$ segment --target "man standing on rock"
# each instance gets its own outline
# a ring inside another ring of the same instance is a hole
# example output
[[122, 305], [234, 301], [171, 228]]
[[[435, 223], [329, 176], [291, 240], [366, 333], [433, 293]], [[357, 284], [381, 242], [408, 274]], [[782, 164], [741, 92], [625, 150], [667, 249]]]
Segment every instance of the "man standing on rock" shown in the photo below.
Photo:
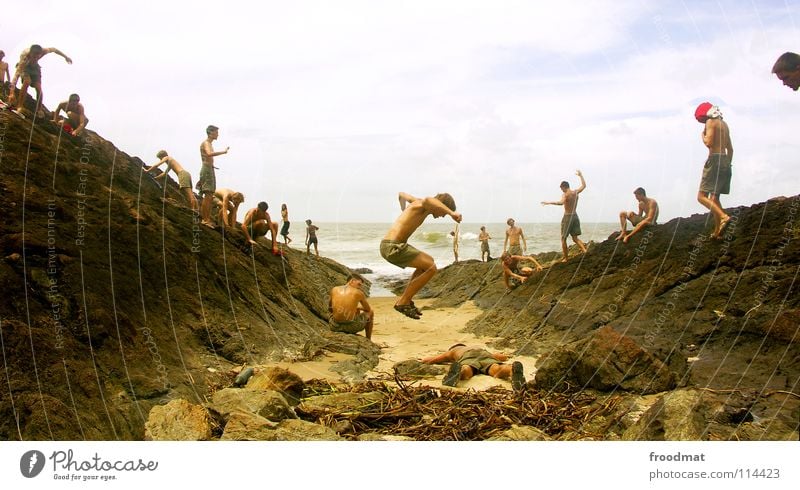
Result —
[[351, 273], [345, 285], [333, 287], [330, 293], [329, 310], [331, 314], [329, 324], [331, 331], [356, 334], [364, 329], [367, 340], [371, 340], [373, 325], [374, 313], [367, 301], [366, 294], [361, 290], [364, 280], [358, 273]]
[[723, 209], [719, 198], [720, 194], [729, 194], [732, 174], [732, 160], [733, 150], [728, 125], [723, 119], [718, 107], [708, 102], [699, 104], [695, 112], [696, 119], [705, 126], [701, 135], [703, 143], [708, 148], [709, 153], [703, 169], [697, 200], [712, 213], [715, 228], [711, 234], [711, 239], [719, 239], [731, 218]]
[[481, 261], [485, 261], [487, 262], [491, 260], [489, 244], [488, 240], [492, 239], [486, 230], [485, 226], [481, 226], [479, 235], [478, 239], [481, 243]]
[[[503, 251], [513, 255], [522, 255], [527, 250], [527, 246], [523, 231], [520, 227], [515, 226], [515, 221], [513, 218], [509, 218], [506, 223], [509, 227], [506, 231], [503, 249]], [[520, 238], [524, 246], [520, 247]]]
[[460, 213], [455, 212], [456, 205], [452, 196], [447, 193], [440, 193], [433, 197], [417, 198], [406, 193], [400, 192], [398, 198], [402, 212], [380, 243], [380, 255], [389, 262], [402, 268], [411, 267], [415, 269], [406, 288], [394, 306], [395, 310], [412, 319], [420, 319], [421, 312], [414, 306], [413, 297], [436, 273], [436, 266], [431, 256], [414, 248], [407, 243], [408, 238], [420, 226], [429, 215], [438, 218], [448, 215], [457, 223], [461, 223], [462, 217]]
[[230, 146], [223, 151], [215, 152], [212, 145], [213, 141], [217, 139], [219, 134], [219, 128], [213, 125], [209, 125], [206, 130], [208, 138], [201, 143], [200, 151], [202, 164], [198, 185], [202, 198], [200, 209], [201, 219], [201, 224], [214, 229], [215, 227], [211, 219], [211, 211], [214, 192], [216, 191], [216, 182], [214, 162], [214, 157], [228, 153]]
[[800, 87], [800, 55], [792, 52], [786, 52], [778, 58], [773, 67], [772, 71], [782, 82], [786, 86], [797, 92]]
[[510, 357], [502, 353], [492, 353], [480, 347], [468, 347], [460, 343], [452, 346], [443, 354], [422, 359], [422, 363], [431, 364], [451, 363], [449, 370], [442, 380], [442, 385], [455, 387], [460, 380], [467, 380], [477, 374], [484, 374], [500, 379], [511, 380], [513, 391], [520, 391], [525, 387], [525, 381], [522, 364], [517, 360], [512, 365], [502, 364]]
[[[56, 48], [52, 47], [44, 49], [41, 45], [35, 44], [23, 52], [17, 65], [14, 77], [11, 83], [9, 99], [9, 105], [13, 107], [13, 111], [23, 118], [22, 111], [27, 95], [28, 88], [33, 87], [36, 92], [36, 102], [34, 110], [34, 114], [43, 117], [39, 112], [43, 101], [43, 91], [41, 83], [41, 68], [39, 64], [39, 60], [46, 55], [51, 53], [55, 53], [62, 57], [68, 64], [72, 64], [72, 59]], [[18, 79], [22, 79], [22, 85], [18, 95], [13, 94]]]
[[[623, 211], [619, 214], [621, 227], [620, 233], [616, 240], [621, 240], [626, 244], [631, 237], [645, 227], [651, 225], [655, 225], [657, 220], [659, 210], [658, 205], [655, 199], [647, 197], [644, 189], [640, 187], [634, 191], [634, 195], [639, 204], [638, 207], [638, 214], [632, 211], [630, 212]], [[628, 220], [634, 227], [629, 234], [626, 230]]]
[[581, 186], [577, 189], [571, 190], [568, 181], [561, 181], [560, 188], [563, 193], [560, 201], [548, 202], [542, 200], [541, 205], [564, 205], [564, 215], [561, 222], [561, 242], [563, 255], [562, 262], [568, 262], [568, 249], [566, 241], [567, 236], [571, 236], [574, 243], [578, 245], [582, 253], [586, 253], [586, 245], [577, 237], [581, 234], [580, 221], [576, 211], [579, 195], [586, 187], [584, 178], [580, 170], [576, 170], [576, 175], [580, 178]]

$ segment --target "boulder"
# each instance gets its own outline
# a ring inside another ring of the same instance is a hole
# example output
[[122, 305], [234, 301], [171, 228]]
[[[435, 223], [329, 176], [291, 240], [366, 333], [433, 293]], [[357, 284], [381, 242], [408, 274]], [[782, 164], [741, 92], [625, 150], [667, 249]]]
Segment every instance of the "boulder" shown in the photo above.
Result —
[[661, 392], [674, 388], [676, 384], [676, 377], [665, 364], [640, 347], [630, 338], [614, 331], [609, 325], [598, 329], [586, 338], [566, 345], [543, 357], [539, 362], [535, 378], [537, 388], [548, 390], [565, 390], [569, 388], [592, 388], [602, 391], [610, 391], [620, 389], [645, 394]]
[[318, 441], [327, 440], [334, 441], [343, 440], [330, 428], [317, 424], [297, 419], [288, 419], [280, 422], [275, 432], [275, 440], [284, 441]]
[[417, 377], [440, 376], [444, 374], [447, 370], [446, 366], [426, 364], [414, 359], [396, 363], [393, 367], [396, 374], [401, 377]]
[[256, 414], [249, 412], [235, 411], [230, 413], [222, 435], [220, 440], [249, 441], [269, 441], [276, 440], [276, 430], [278, 423], [266, 419]]
[[206, 410], [201, 406], [192, 404], [183, 399], [175, 399], [164, 405], [155, 406], [151, 409], [145, 427], [145, 439], [154, 441], [167, 440], [194, 441], [209, 440], [212, 434], [211, 420]]
[[293, 410], [281, 394], [272, 390], [244, 390], [233, 388], [225, 388], [213, 394], [211, 407], [227, 419], [232, 412], [239, 411], [250, 412], [276, 422], [284, 419], [297, 417]]
[[680, 441], [706, 440], [709, 423], [706, 415], [718, 411], [719, 406], [710, 406], [708, 398], [704, 398], [699, 390], [693, 389], [681, 389], [665, 394], [628, 429], [622, 435], [622, 440], [657, 440]]
[[246, 384], [245, 389], [257, 391], [273, 390], [281, 394], [289, 404], [293, 406], [298, 404], [302, 396], [305, 384], [299, 376], [286, 369], [275, 367], [267, 367], [258, 371]]

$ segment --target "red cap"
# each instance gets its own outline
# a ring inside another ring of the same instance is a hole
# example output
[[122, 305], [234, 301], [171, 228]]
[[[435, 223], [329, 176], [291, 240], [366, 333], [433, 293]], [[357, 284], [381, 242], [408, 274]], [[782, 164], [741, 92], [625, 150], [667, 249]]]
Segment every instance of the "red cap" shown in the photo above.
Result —
[[699, 104], [695, 112], [695, 117], [699, 123], [704, 123], [708, 120], [708, 111], [714, 106], [709, 102], [704, 102]]

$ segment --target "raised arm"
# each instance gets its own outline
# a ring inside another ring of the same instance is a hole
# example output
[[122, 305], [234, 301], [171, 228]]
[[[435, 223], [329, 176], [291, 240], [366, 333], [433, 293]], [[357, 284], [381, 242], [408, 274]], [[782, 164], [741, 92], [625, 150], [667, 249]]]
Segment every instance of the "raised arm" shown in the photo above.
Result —
[[576, 170], [576, 174], [579, 178], [581, 182], [581, 184], [579, 188], [577, 188], [575, 192], [578, 193], [582, 192], [586, 187], [586, 183], [583, 176], [581, 171], [580, 170]]
[[406, 205], [415, 201], [419, 200], [419, 199], [407, 193], [401, 192], [398, 194], [398, 198], [400, 205], [401, 210], [405, 210]]
[[458, 223], [460, 223], [462, 219], [462, 214], [453, 211], [436, 198], [428, 197], [422, 200], [423, 206], [426, 210], [432, 213], [438, 212], [443, 213], [449, 216]]

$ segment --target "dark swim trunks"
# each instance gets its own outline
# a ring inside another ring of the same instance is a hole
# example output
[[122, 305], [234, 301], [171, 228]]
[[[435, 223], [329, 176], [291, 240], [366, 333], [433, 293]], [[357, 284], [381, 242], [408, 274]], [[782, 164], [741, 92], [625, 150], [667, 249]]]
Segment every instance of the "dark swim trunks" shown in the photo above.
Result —
[[34, 62], [30, 63], [23, 68], [23, 81], [27, 81], [31, 85], [41, 82], [41, 66]]
[[581, 231], [580, 222], [579, 218], [577, 214], [572, 214], [570, 215], [564, 215], [561, 222], [561, 235], [562, 239], [566, 239], [569, 236], [576, 236], [581, 235]]
[[288, 236], [289, 226], [290, 226], [290, 222], [286, 221], [284, 221], [281, 229], [280, 234], [281, 235], [285, 237]]
[[724, 194], [729, 194], [732, 174], [732, 169], [729, 156], [722, 154], [716, 153], [710, 155], [705, 162], [699, 190], [704, 193], [717, 195]]

